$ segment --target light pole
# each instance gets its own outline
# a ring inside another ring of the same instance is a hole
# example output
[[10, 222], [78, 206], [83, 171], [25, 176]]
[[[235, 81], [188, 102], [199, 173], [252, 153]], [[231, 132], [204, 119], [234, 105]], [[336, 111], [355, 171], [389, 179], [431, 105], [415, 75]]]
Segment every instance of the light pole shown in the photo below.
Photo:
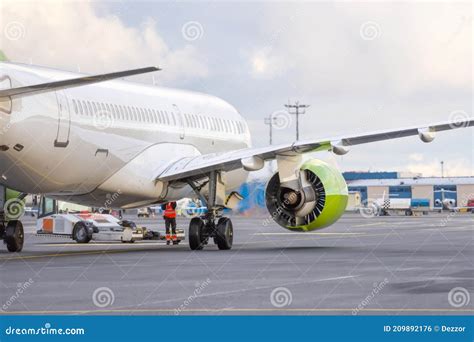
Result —
[[277, 118], [273, 116], [273, 113], [268, 116], [269, 117], [264, 118], [264, 123], [267, 125], [269, 125], [269, 140], [271, 146], [272, 144], [272, 137], [273, 125], [276, 123], [277, 119]]
[[[297, 101], [296, 100], [295, 104], [289, 104], [289, 103], [284, 105], [287, 109], [288, 113], [291, 114], [296, 115], [296, 139], [298, 142], [299, 138], [299, 115], [301, 114], [305, 114], [306, 110], [310, 105], [301, 104]], [[302, 109], [301, 111], [299, 110]]]
[[444, 161], [442, 161], [440, 162], [441, 166], [441, 178], [444, 178]]

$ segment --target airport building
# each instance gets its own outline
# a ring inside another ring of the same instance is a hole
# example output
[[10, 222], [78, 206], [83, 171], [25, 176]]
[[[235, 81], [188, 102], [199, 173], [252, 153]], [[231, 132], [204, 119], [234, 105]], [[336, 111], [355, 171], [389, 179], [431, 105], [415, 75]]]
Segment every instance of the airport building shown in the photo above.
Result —
[[362, 203], [379, 198], [398, 198], [425, 199], [429, 200], [430, 208], [436, 208], [442, 199], [453, 199], [456, 206], [462, 207], [467, 206], [468, 201], [474, 199], [474, 177], [422, 177], [418, 174], [412, 174], [393, 172], [346, 172], [343, 174], [346, 181], [350, 192], [359, 192]]

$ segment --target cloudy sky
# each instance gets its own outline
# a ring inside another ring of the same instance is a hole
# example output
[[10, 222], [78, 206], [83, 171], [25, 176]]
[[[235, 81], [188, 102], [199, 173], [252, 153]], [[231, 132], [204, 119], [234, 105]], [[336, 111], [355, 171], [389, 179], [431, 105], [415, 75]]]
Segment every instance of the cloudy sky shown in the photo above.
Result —
[[[311, 105], [301, 119], [301, 138], [305, 139], [465, 118], [473, 116], [472, 83], [473, 10], [471, 2], [352, 2], [273, 3], [269, 2], [216, 2], [152, 1], [55, 2], [7, 1], [0, 3], [0, 47], [11, 60], [88, 73], [98, 73], [158, 64], [164, 69], [153, 77], [157, 85], [184, 88], [214, 94], [233, 104], [248, 121], [255, 146], [268, 145], [268, 127], [263, 122], [264, 117], [276, 112], [282, 118], [274, 133], [274, 143], [290, 142], [295, 139], [295, 118], [280, 113], [288, 99]], [[338, 157], [323, 153], [318, 156], [336, 163], [344, 170], [390, 170], [420, 172], [427, 176], [440, 174], [440, 160], [445, 162], [447, 175], [474, 175], [474, 128], [440, 134], [432, 144], [424, 144], [415, 138], [354, 147], [346, 156]], [[139, 76], [138, 81], [152, 84], [152, 76]]]

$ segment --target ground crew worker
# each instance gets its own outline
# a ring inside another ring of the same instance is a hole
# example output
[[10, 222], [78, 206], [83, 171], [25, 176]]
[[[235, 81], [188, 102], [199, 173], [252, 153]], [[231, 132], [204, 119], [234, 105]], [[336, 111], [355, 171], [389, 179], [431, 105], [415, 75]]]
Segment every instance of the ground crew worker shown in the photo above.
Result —
[[163, 217], [165, 221], [166, 233], [166, 242], [168, 246], [173, 240], [173, 244], [177, 242], [176, 227], [176, 202], [169, 202], [167, 203], [162, 205], [162, 209], [164, 213]]

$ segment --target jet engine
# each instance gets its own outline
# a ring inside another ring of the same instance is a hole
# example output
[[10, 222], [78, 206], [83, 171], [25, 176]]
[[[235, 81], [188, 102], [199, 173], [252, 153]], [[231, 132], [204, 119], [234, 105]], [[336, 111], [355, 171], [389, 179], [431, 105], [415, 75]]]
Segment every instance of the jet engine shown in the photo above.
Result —
[[337, 221], [341, 216], [345, 210], [348, 199], [348, 192], [347, 185], [341, 173], [334, 167], [322, 161], [315, 159], [310, 159], [301, 166], [299, 176], [299, 189], [295, 190], [294, 187], [287, 187], [280, 182], [279, 172], [275, 173], [269, 181], [267, 185], [265, 194], [266, 200], [266, 204], [271, 216], [280, 226], [293, 231], [310, 231], [326, 227]]

